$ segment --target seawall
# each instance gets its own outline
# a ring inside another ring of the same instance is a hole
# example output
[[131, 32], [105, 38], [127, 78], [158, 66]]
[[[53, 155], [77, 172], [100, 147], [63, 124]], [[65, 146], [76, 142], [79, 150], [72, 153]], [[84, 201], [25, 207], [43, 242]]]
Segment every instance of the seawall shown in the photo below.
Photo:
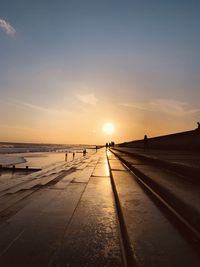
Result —
[[147, 140], [145, 145], [145, 143], [144, 139], [121, 143], [122, 144], [118, 144], [118, 146], [128, 147], [139, 148], [144, 148], [144, 146], [148, 147], [149, 149], [153, 149], [174, 150], [187, 150], [200, 151], [200, 129], [196, 129], [194, 130], [177, 133], [161, 136], [149, 138]]

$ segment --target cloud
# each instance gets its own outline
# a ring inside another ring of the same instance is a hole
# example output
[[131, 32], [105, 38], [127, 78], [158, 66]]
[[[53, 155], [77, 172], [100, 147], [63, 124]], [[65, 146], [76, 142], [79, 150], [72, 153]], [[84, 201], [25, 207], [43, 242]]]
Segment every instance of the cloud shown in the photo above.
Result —
[[16, 31], [9, 23], [2, 19], [0, 19], [0, 27], [4, 32], [5, 30], [6, 34], [11, 34], [11, 35], [16, 33]]
[[164, 113], [169, 115], [178, 116], [185, 116], [194, 114], [200, 112], [200, 108], [190, 108], [188, 104], [187, 103], [174, 100], [170, 99], [156, 99], [153, 101], [140, 103], [134, 102], [120, 103], [121, 106], [123, 106], [137, 109], [147, 111], [159, 112]]
[[79, 100], [80, 101], [83, 103], [87, 104], [91, 106], [96, 106], [96, 105], [98, 101], [98, 100], [92, 92], [91, 94], [81, 95], [78, 94], [77, 97]]
[[68, 115], [74, 113], [70, 110], [63, 109], [61, 108], [57, 109], [53, 108], [49, 108], [35, 104], [18, 100], [14, 99], [16, 100], [10, 100], [8, 103], [8, 104], [13, 105], [17, 107], [19, 107], [26, 110], [30, 110], [37, 111], [48, 114], [52, 116], [56, 116], [60, 118], [61, 119], [65, 118]]
[[14, 103], [15, 104], [18, 106], [30, 109], [41, 111], [45, 112], [49, 112], [50, 110], [44, 107], [33, 104], [26, 102], [15, 100]]

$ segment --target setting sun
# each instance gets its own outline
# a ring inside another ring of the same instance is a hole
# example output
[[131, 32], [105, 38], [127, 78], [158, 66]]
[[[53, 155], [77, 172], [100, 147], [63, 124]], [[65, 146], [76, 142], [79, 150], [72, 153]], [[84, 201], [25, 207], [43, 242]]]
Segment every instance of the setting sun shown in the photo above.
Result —
[[103, 126], [103, 130], [105, 134], [110, 135], [114, 132], [114, 125], [111, 123], [105, 123]]

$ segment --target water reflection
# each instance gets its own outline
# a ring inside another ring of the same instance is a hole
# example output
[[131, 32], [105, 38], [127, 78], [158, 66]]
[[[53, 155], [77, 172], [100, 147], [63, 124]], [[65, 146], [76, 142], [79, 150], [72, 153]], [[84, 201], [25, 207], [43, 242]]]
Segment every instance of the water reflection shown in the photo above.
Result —
[[110, 176], [110, 171], [108, 163], [108, 160], [106, 158], [105, 170], [106, 176]]
[[[15, 166], [24, 168], [27, 166], [34, 168], [42, 168], [49, 165], [53, 164], [57, 162], [62, 162], [66, 161], [66, 153], [50, 152], [45, 152], [41, 153], [33, 153], [27, 154], [27, 153], [23, 155], [24, 154], [20, 154], [20, 156], [23, 156], [27, 162], [18, 164]], [[67, 160], [68, 162], [73, 160], [73, 153], [68, 153]], [[82, 157], [82, 153], [76, 153], [74, 158], [78, 158]]]
[[111, 151], [107, 149], [106, 152], [108, 157], [111, 155], [113, 154], [110, 152]]

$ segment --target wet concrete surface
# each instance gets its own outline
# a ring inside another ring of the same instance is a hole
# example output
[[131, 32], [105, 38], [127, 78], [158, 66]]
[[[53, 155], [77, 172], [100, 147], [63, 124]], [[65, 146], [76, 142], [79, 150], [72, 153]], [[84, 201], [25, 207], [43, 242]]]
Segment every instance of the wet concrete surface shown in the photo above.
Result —
[[[63, 164], [39, 173], [21, 184], [14, 183], [12, 188], [1, 192], [7, 192], [0, 197], [0, 206], [7, 205], [4, 212], [0, 212], [0, 266], [6, 267], [10, 266], [39, 266], [43, 267], [48, 266], [123, 266], [119, 234], [118, 219], [116, 213], [114, 199], [110, 180], [105, 151], [101, 149], [99, 152], [91, 156], [86, 157], [80, 161], [75, 161], [71, 165]], [[55, 178], [62, 173], [61, 179]]]
[[200, 256], [195, 252], [190, 244], [183, 238], [181, 233], [177, 230], [165, 215], [155, 204], [151, 198], [146, 193], [139, 184], [133, 174], [128, 171], [115, 170], [117, 168], [112, 169], [113, 155], [108, 152], [108, 157], [112, 159], [110, 160], [113, 179], [115, 184], [118, 197], [130, 244], [133, 257], [137, 266], [146, 266], [150, 267], [159, 266], [165, 267], [174, 266], [199, 266], [200, 262]]
[[141, 149], [126, 147], [115, 147], [118, 149], [123, 152], [125, 152], [134, 153], [139, 155], [143, 155], [147, 157], [168, 161], [172, 163], [176, 163], [189, 166], [192, 167], [196, 167], [200, 165], [200, 153], [198, 152], [179, 150], [160, 150], [146, 149], [146, 151], [143, 150], [145, 149]]
[[115, 153], [124, 159], [131, 164], [134, 169], [138, 171], [146, 177], [144, 178], [149, 185], [154, 187], [156, 190], [160, 191], [164, 199], [166, 199], [169, 203], [171, 205], [175, 207], [179, 213], [189, 221], [190, 221], [193, 226], [200, 231], [200, 187], [188, 181], [175, 173], [163, 168], [149, 164], [144, 161], [142, 165], [142, 159], [139, 164], [133, 164], [134, 158], [129, 155], [124, 155], [123, 153], [116, 151]]
[[[118, 206], [115, 201], [105, 149], [100, 149], [97, 153], [69, 162], [56, 163], [41, 171], [27, 176], [25, 180], [14, 179], [5, 184], [0, 185], [0, 267], [13, 267], [17, 266], [24, 267], [36, 267], [97, 266], [126, 266], [124, 258], [123, 234], [120, 230], [121, 221], [118, 217]], [[121, 207], [136, 266], [161, 266], [165, 267], [172, 266], [199, 266], [199, 257], [185, 240], [132, 177], [125, 167], [114, 155], [110, 153], [109, 160]]]
[[125, 167], [119, 160], [115, 159], [116, 160], [110, 160], [110, 166], [112, 170], [127, 170]]
[[51, 201], [44, 206], [42, 206], [42, 210], [35, 208], [33, 213], [29, 206], [28, 212], [23, 210], [9, 220], [9, 224], [12, 224], [21, 226], [21, 234], [0, 258], [0, 263], [4, 266], [14, 266], [15, 261], [20, 266], [48, 266], [49, 262], [61, 239], [64, 233], [66, 225], [70, 219], [76, 207], [84, 188], [84, 184], [73, 185], [75, 184], [70, 184], [64, 192], [55, 192], [61, 190], [47, 190], [46, 195]]
[[119, 151], [125, 154], [125, 153], [133, 156], [135, 160], [139, 161], [138, 163], [133, 162], [133, 164], [139, 164], [140, 161], [140, 160], [149, 162], [153, 163], [158, 166], [159, 165], [166, 168], [171, 169], [171, 170], [180, 174], [190, 181], [199, 185], [200, 181], [199, 176], [200, 178], [200, 153], [198, 152], [193, 151], [169, 150], [157, 150], [149, 149], [143, 150], [145, 149], [139, 149], [128, 147], [115, 147], [114, 150]]
[[85, 190], [78, 206], [70, 223], [67, 228], [59, 250], [55, 258], [50, 266], [123, 266], [121, 254], [118, 230], [118, 225], [110, 181], [109, 181], [108, 177], [92, 177], [89, 182]]

